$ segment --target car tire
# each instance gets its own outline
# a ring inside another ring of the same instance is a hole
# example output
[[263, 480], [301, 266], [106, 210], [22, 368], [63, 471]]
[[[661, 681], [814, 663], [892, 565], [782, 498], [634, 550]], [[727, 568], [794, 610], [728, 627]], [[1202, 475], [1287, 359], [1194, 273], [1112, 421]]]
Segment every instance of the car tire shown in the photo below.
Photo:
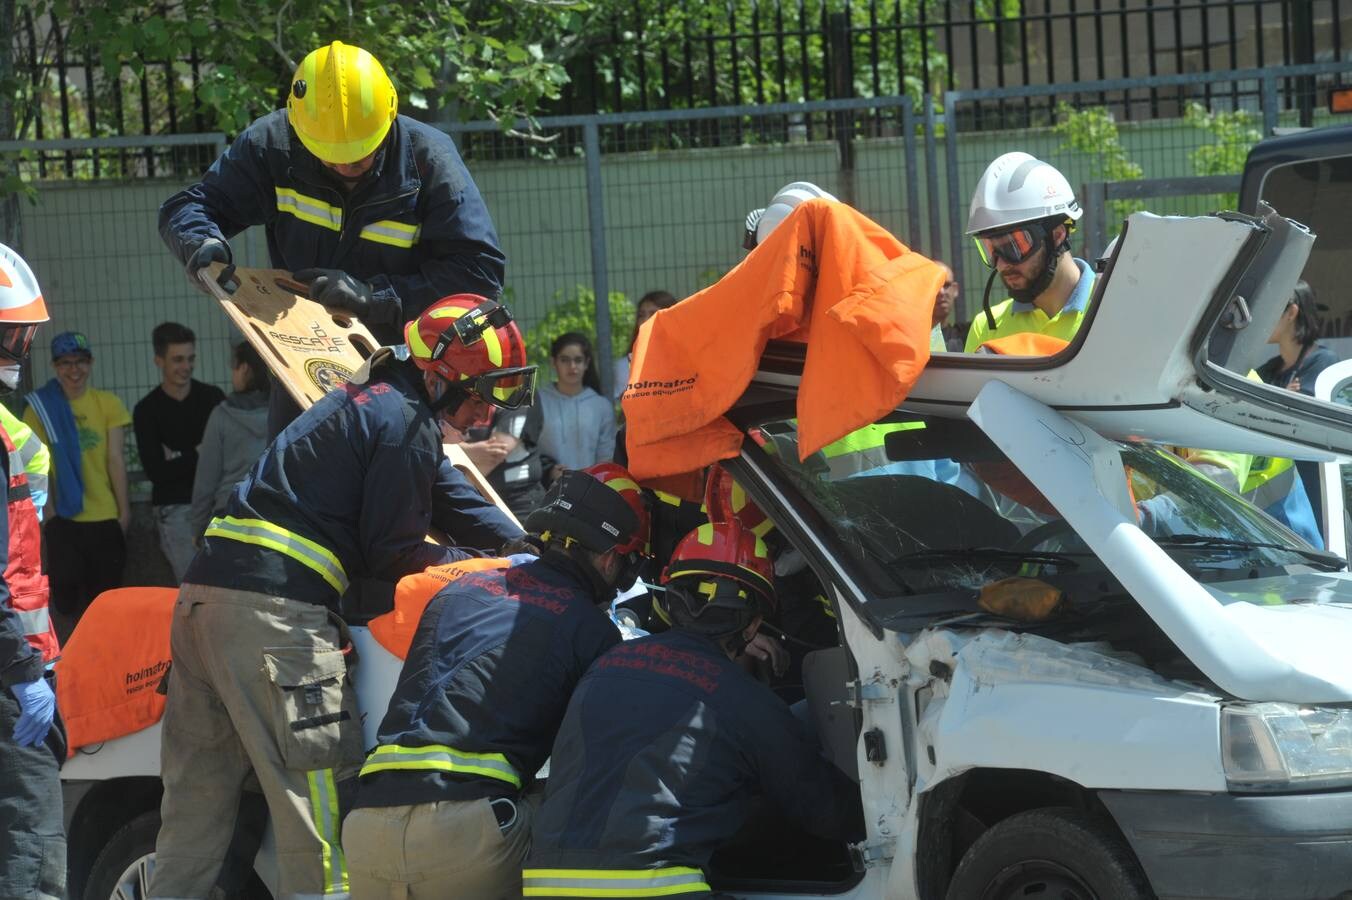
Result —
[[982, 834], [962, 857], [946, 894], [947, 900], [1142, 900], [1153, 900], [1153, 893], [1133, 853], [1110, 825], [1087, 813], [1069, 808], [1048, 808], [1016, 814], [997, 823]]
[[[96, 857], [86, 882], [83, 900], [139, 900], [148, 896], [150, 878], [154, 870], [153, 856], [161, 821], [159, 810], [150, 810], [135, 817], [115, 832]], [[247, 885], [238, 894], [231, 894], [229, 900], [272, 900], [272, 896], [255, 874], [251, 874]]]
[[116, 900], [123, 897], [142, 898], [148, 895], [149, 879], [153, 869], [153, 857], [156, 839], [160, 826], [159, 810], [151, 810], [136, 816], [115, 832], [96, 857], [86, 881], [84, 900]]

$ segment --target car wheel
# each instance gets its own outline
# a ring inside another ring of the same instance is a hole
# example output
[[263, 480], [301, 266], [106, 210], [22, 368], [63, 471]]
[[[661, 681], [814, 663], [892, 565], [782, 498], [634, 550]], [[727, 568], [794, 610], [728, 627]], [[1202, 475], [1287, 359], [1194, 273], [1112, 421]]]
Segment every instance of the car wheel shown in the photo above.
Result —
[[153, 872], [155, 843], [160, 825], [160, 815], [157, 809], [142, 813], [128, 822], [114, 834], [96, 857], [86, 883], [84, 900], [141, 900], [148, 896], [150, 879]]
[[[150, 881], [154, 871], [154, 851], [161, 822], [159, 810], [150, 810], [132, 819], [116, 832], [96, 857], [86, 883], [83, 900], [144, 900], [149, 894]], [[272, 900], [272, 895], [254, 872], [248, 872], [246, 886], [224, 895], [230, 900]], [[222, 891], [218, 886], [214, 893]]]
[[1109, 825], [1082, 811], [1066, 808], [1051, 808], [1020, 813], [1001, 821], [982, 834], [962, 857], [947, 892], [947, 900], [1137, 900], [1150, 900], [1154, 896], [1140, 867], [1129, 848]]

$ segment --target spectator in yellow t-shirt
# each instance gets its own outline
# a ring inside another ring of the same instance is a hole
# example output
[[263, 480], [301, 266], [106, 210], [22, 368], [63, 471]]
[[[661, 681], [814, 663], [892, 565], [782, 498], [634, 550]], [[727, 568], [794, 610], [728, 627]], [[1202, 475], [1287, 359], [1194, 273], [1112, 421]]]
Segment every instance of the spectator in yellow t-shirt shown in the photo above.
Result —
[[123, 435], [132, 418], [117, 395], [90, 387], [93, 355], [85, 335], [66, 331], [52, 339], [52, 356], [56, 377], [28, 396], [24, 419], [52, 452], [51, 502], [54, 506], [46, 518], [45, 539], [52, 608], [64, 616], [78, 618], [100, 592], [121, 586], [126, 553], [125, 534], [130, 518]]

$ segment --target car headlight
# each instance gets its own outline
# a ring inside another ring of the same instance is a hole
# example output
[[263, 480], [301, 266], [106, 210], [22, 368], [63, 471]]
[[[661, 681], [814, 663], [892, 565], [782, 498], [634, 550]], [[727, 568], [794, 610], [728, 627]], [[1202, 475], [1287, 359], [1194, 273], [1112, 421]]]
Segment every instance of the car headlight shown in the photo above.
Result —
[[1221, 736], [1223, 766], [1231, 790], [1245, 792], [1319, 789], [1352, 784], [1352, 709], [1306, 707], [1280, 703], [1232, 704], [1222, 709]]

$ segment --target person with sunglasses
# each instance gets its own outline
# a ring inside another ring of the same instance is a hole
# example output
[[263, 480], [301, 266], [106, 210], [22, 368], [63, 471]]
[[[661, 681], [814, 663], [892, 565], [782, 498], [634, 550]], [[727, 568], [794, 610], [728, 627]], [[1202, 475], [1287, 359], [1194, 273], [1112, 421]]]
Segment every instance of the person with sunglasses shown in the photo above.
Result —
[[[1001, 155], [988, 166], [977, 186], [970, 205], [967, 233], [974, 237], [983, 261], [991, 270], [984, 289], [982, 311], [976, 316], [966, 339], [965, 352], [974, 353], [986, 341], [1019, 333], [1033, 332], [1071, 340], [1079, 329], [1093, 291], [1094, 275], [1091, 265], [1070, 255], [1069, 235], [1083, 212], [1066, 178], [1052, 166], [1022, 151]], [[1011, 296], [992, 307], [990, 300], [991, 289], [998, 275]]]
[[[339, 784], [355, 777], [363, 757], [360, 718], [347, 672], [352, 648], [340, 613], [368, 616], [390, 608], [362, 608], [348, 593], [348, 586], [376, 580], [392, 585], [406, 575], [476, 554], [465, 547], [496, 552], [523, 532], [501, 511], [478, 494], [442, 453], [442, 422], [463, 431], [492, 407], [515, 408], [532, 403], [536, 378], [520, 332], [506, 308], [479, 295], [457, 294], [434, 303], [404, 329], [405, 346], [379, 348], [346, 385], [327, 394], [284, 429], [235, 489], [222, 515], [212, 520], [178, 597], [171, 633], [172, 673], [168, 681], [161, 754], [162, 818], [151, 897], [208, 897], [230, 844], [241, 790], [250, 771], [255, 772], [268, 804], [277, 841], [280, 897], [347, 894], [348, 875], [339, 840]], [[438, 546], [424, 540], [432, 525], [444, 531], [457, 546]], [[360, 592], [368, 607], [380, 606], [367, 591]]]

